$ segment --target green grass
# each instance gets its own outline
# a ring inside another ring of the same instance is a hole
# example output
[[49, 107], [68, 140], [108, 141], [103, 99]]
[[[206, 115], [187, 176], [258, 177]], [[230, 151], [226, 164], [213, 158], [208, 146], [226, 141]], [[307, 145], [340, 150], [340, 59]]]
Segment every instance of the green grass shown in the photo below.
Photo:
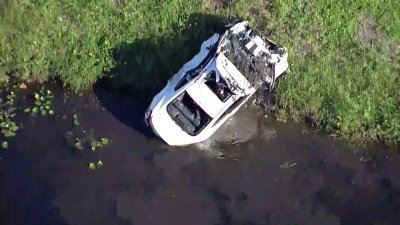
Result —
[[[18, 76], [23, 79], [46, 80], [51, 76], [57, 76], [68, 86], [74, 90], [82, 90], [88, 88], [97, 80], [113, 68], [116, 63], [114, 53], [120, 50], [122, 46], [133, 45], [137, 42], [155, 43], [177, 31], [183, 27], [187, 18], [200, 7], [198, 2], [191, 0], [177, 0], [167, 1], [149, 0], [129, 1], [125, 6], [119, 6], [111, 0], [85, 1], [73, 0], [64, 1], [53, 0], [7, 0], [0, 2], [0, 76], [4, 76], [7, 71], [16, 71]], [[139, 45], [134, 51], [134, 59], [145, 64], [146, 60], [146, 49], [141, 49]], [[141, 87], [140, 83], [135, 87]], [[141, 79], [133, 81], [144, 81]]]
[[[289, 14], [296, 18], [302, 16], [303, 20], [288, 19], [281, 24], [282, 27], [296, 27], [290, 30], [282, 30], [282, 36], [292, 36], [292, 39], [283, 38], [294, 54], [291, 60], [293, 65], [294, 76], [278, 88], [278, 95], [281, 99], [285, 110], [297, 118], [306, 116], [312, 118], [319, 127], [335, 130], [339, 130], [341, 134], [347, 137], [360, 140], [378, 139], [390, 141], [400, 141], [400, 93], [397, 88], [400, 84], [399, 75], [399, 50], [397, 46], [400, 45], [399, 32], [395, 27], [400, 27], [400, 19], [398, 13], [400, 9], [400, 4], [396, 1], [372, 1], [328, 4], [322, 2], [314, 2], [304, 15], [301, 9], [292, 6], [299, 5], [294, 2], [290, 4], [280, 3], [281, 9], [277, 12], [290, 19]], [[377, 21], [379, 27], [378, 31], [384, 40], [378, 41], [374, 47], [359, 41], [360, 21], [363, 17], [370, 17]], [[306, 39], [313, 49], [307, 57], [298, 56], [294, 53], [301, 52], [301, 39]], [[391, 45], [395, 55], [386, 49], [386, 45]], [[317, 25], [320, 31], [314, 31], [308, 27]], [[304, 38], [299, 35], [303, 32]]]
[[[400, 92], [398, 88], [400, 84], [400, 21], [400, 4], [397, 0], [381, 1], [365, 1], [279, 0], [273, 1], [271, 10], [258, 10], [264, 6], [266, 1], [256, 1], [252, 6], [247, 0], [236, 1], [231, 10], [259, 25], [261, 30], [271, 34], [272, 38], [289, 49], [292, 74], [290, 78], [279, 83], [277, 87], [277, 93], [281, 106], [279, 115], [297, 120], [308, 118], [317, 126], [347, 138], [358, 141], [379, 140], [393, 143], [400, 141]], [[359, 37], [362, 21], [369, 18], [377, 22], [377, 39], [374, 45], [363, 43]], [[258, 14], [260, 19], [254, 18], [253, 14]]]
[[[289, 49], [292, 74], [289, 78], [280, 82], [276, 89], [280, 104], [278, 115], [296, 120], [307, 118], [317, 126], [346, 138], [359, 141], [378, 140], [394, 143], [400, 141], [400, 62], [400, 3], [396, 0], [331, 1], [313, 0], [235, 0], [227, 7], [218, 7], [219, 0], [140, 0], [136, 1], [110, 0], [84, 1], [72, 0], [10, 0], [0, 3], [0, 80], [4, 80], [6, 71], [14, 71], [19, 78], [43, 81], [55, 76], [61, 78], [65, 85], [74, 90], [85, 90], [102, 77], [106, 77], [114, 85], [142, 92], [160, 86], [188, 59], [195, 54], [202, 40], [218, 28], [209, 28], [220, 20], [205, 13], [226, 17], [235, 14], [250, 21], [262, 31], [276, 41]], [[377, 40], [373, 45], [362, 42], [359, 37], [362, 22], [367, 18], [377, 22]]]

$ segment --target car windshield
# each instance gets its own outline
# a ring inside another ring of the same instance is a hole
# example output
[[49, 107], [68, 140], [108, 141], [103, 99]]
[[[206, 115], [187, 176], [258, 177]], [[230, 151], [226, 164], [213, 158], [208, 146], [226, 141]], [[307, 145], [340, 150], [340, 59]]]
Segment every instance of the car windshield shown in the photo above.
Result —
[[216, 71], [213, 70], [209, 72], [205, 78], [205, 83], [214, 93], [221, 101], [226, 101], [232, 94], [232, 92], [228, 86], [226, 82]]
[[211, 121], [211, 117], [193, 100], [187, 92], [183, 92], [182, 94], [173, 101], [167, 106], [167, 111], [176, 124], [182, 128], [185, 132], [192, 136], [196, 135]]

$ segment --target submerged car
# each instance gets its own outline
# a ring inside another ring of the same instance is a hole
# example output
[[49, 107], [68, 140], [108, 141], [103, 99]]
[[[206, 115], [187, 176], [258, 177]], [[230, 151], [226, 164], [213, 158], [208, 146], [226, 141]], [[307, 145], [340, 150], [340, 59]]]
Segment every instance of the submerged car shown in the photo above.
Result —
[[264, 36], [258, 31], [250, 26], [246, 20], [230, 25], [223, 34], [215, 34], [202, 43], [200, 52], [188, 62], [170, 79], [165, 87], [155, 96], [145, 114], [145, 123], [153, 129], [154, 133], [164, 140], [169, 145], [181, 146], [201, 142], [208, 138], [230, 117], [260, 88], [266, 86], [271, 90], [274, 86], [275, 80], [283, 74], [289, 71], [287, 49], [279, 46]]

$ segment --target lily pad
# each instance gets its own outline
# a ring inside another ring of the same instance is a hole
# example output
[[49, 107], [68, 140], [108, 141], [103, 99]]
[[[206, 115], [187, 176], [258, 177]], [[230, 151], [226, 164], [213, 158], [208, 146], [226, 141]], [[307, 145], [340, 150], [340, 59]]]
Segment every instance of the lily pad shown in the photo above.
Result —
[[73, 117], [73, 122], [74, 126], [79, 126], [80, 122], [79, 124], [79, 120], [77, 114], [74, 114]]
[[3, 141], [1, 145], [3, 149], [8, 149], [8, 142], [7, 141]]
[[79, 150], [83, 150], [84, 149], [82, 141], [78, 139], [77, 138], [74, 146]]
[[98, 142], [97, 142], [93, 140], [91, 142], [91, 147], [92, 151], [95, 151], [98, 146], [99, 146]]
[[104, 164], [100, 159], [97, 163], [97, 167], [100, 168], [101, 168], [105, 165]]
[[104, 146], [108, 145], [109, 143], [109, 139], [104, 137], [100, 139], [101, 144]]
[[33, 114], [37, 114], [39, 109], [38, 107], [33, 107], [31, 111], [32, 111]]
[[89, 163], [89, 169], [93, 171], [97, 168], [96, 167], [94, 163]]
[[13, 137], [17, 134], [16, 133], [10, 130], [2, 130], [2, 132], [4, 135], [4, 137], [8, 138], [9, 137]]
[[18, 126], [14, 124], [10, 129], [11, 131], [15, 132], [19, 130], [19, 127]]

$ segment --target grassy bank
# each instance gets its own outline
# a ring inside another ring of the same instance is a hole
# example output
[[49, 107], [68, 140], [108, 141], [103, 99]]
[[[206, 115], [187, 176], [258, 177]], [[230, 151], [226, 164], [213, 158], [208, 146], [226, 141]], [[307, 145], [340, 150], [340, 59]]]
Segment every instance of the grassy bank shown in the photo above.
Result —
[[51, 76], [57, 76], [71, 89], [84, 90], [102, 77], [108, 77], [114, 85], [138, 91], [147, 90], [159, 86], [189, 58], [196, 52], [202, 40], [218, 28], [223, 18], [235, 14], [252, 22], [261, 30], [289, 49], [292, 75], [276, 87], [281, 106], [277, 116], [296, 120], [307, 118], [317, 126], [351, 139], [362, 140], [382, 140], [392, 142], [400, 142], [400, 93], [397, 89], [400, 85], [400, 47], [400, 20], [399, 16], [400, 4], [395, 0], [360, 1], [284, 0], [265, 1], [261, 0], [164, 0], [143, 0], [135, 1], [113, 0], [84, 1], [72, 0], [64, 1], [48, 0], [8, 0], [0, 2], [0, 79], [7, 79], [6, 73], [11, 71], [13, 75], [26, 80], [46, 80]]
[[[288, 116], [297, 119], [306, 117], [310, 119], [318, 126], [352, 139], [361, 140], [383, 140], [396, 142], [400, 141], [400, 92], [398, 88], [400, 84], [400, 21], [400, 3], [394, 0], [384, 1], [321, 1], [275, 0], [269, 13], [264, 11], [263, 15], [268, 22], [262, 29], [273, 31], [272, 37], [290, 49], [293, 76], [278, 86], [277, 90], [282, 106], [280, 115], [284, 117]], [[252, 10], [241, 10], [237, 12], [249, 12]]]
[[[167, 64], [165, 60], [170, 60], [172, 49], [168, 52], [159, 52], [163, 49], [149, 49], [151, 45], [156, 45], [177, 32], [182, 30], [188, 17], [199, 9], [201, 3], [191, 0], [180, 0], [164, 1], [152, 0], [130, 1], [116, 1], [108, 0], [88, 1], [70, 0], [66, 1], [50, 0], [6, 0], [0, 3], [1, 16], [0, 25], [0, 76], [4, 76], [5, 72], [12, 71], [22, 79], [45, 80], [54, 75], [60, 78], [66, 85], [75, 90], [82, 90], [91, 86], [96, 80], [105, 75], [115, 75], [108, 73], [118, 65], [131, 64], [135, 63], [144, 67], [154, 66], [153, 60], [158, 60], [163, 64]], [[158, 76], [154, 76], [155, 79], [146, 79], [153, 68], [147, 69], [133, 67], [147, 76], [126, 76], [127, 82], [133, 83], [135, 88], [142, 88], [150, 86], [150, 82], [157, 82]], [[129, 50], [130, 58], [124, 58], [123, 54]], [[152, 55], [162, 55], [158, 59]]]

